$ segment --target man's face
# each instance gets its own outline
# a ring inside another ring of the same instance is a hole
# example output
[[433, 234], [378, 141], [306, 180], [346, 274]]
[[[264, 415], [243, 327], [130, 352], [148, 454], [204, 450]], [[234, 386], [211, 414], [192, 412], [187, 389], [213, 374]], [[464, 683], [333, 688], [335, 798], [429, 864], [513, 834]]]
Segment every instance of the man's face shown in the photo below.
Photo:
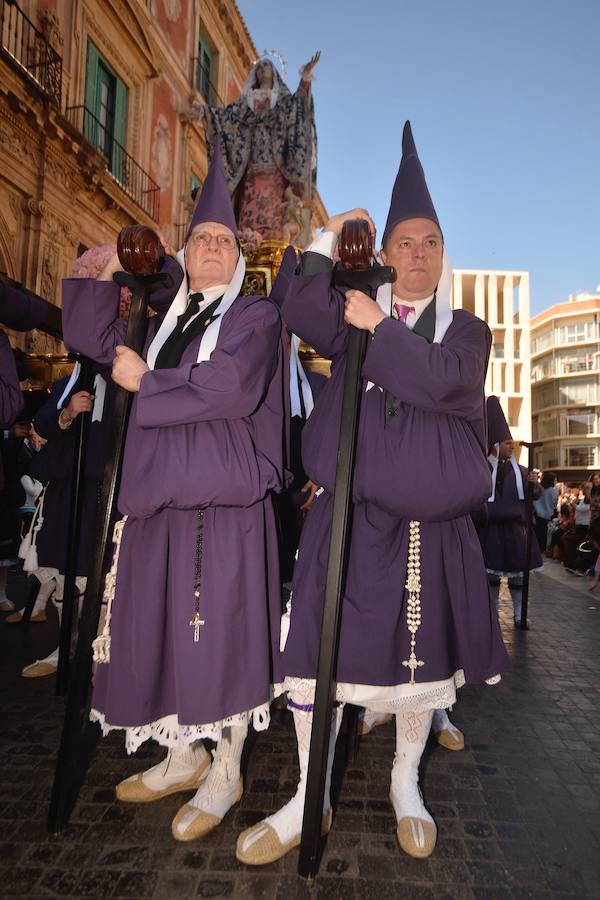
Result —
[[442, 271], [443, 242], [441, 232], [435, 223], [421, 217], [400, 222], [391, 232], [381, 253], [384, 263], [395, 268], [397, 276], [393, 288], [395, 295], [405, 300], [415, 300], [424, 299], [432, 295], [439, 282]]
[[499, 459], [503, 460], [508, 459], [513, 456], [514, 450], [514, 440], [507, 440], [501, 442], [499, 446]]
[[200, 291], [221, 284], [227, 284], [232, 280], [238, 260], [239, 251], [236, 239], [230, 229], [218, 223], [206, 222], [195, 226], [187, 242], [185, 249], [185, 263], [189, 278], [190, 288], [195, 291]]

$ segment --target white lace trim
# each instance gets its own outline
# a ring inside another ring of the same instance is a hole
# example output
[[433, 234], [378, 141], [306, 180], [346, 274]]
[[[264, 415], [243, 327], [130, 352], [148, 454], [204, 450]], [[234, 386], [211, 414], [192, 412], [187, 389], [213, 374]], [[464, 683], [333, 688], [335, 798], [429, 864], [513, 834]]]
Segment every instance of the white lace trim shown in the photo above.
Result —
[[[523, 577], [524, 573], [523, 571], [518, 571], [510, 572], [495, 570], [490, 569], [486, 568], [486, 573], [489, 574], [500, 577]], [[541, 572], [545, 569], [543, 563], [542, 566], [530, 570], [530, 574]]]
[[[337, 683], [336, 700], [341, 703], [350, 703], [367, 707], [377, 712], [392, 712], [403, 709], [420, 712], [436, 709], [450, 709], [456, 702], [456, 690], [465, 685], [464, 671], [460, 668], [450, 679], [434, 682], [411, 684], [407, 683], [390, 686], [363, 685], [348, 683]], [[284, 689], [289, 692], [299, 692], [305, 697], [309, 696], [314, 698], [315, 680], [295, 677], [286, 677], [284, 681]], [[486, 684], [492, 685], [501, 681], [501, 675], [497, 674], [486, 680]]]
[[[105, 714], [93, 708], [90, 712], [90, 721], [99, 723], [104, 737], [113, 730], [125, 730], [125, 746], [128, 754], [134, 753], [145, 741], [151, 738], [161, 745], [167, 747], [185, 749], [197, 740], [207, 738], [216, 742], [220, 742], [223, 728], [231, 726], [247, 726], [250, 720], [257, 731], [266, 730], [270, 723], [270, 700], [269, 702], [250, 710], [210, 723], [194, 725], [185, 725], [178, 722], [177, 714], [171, 714], [144, 725], [131, 727], [112, 725], [106, 721]], [[272, 687], [273, 698], [282, 693], [283, 687], [279, 684]]]

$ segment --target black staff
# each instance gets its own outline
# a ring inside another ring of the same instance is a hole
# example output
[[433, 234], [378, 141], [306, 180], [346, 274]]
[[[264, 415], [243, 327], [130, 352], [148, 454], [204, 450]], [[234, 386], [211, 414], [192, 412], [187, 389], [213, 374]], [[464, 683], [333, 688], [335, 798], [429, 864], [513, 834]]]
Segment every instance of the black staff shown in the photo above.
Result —
[[[83, 495], [89, 431], [91, 419], [91, 413], [82, 413], [75, 424], [76, 428], [70, 502], [67, 523], [67, 553], [64, 571], [64, 581], [56, 687], [56, 695], [62, 696], [67, 692], [76, 592], [76, 580], [81, 523], [83, 511]], [[91, 392], [92, 388], [92, 362], [84, 357], [79, 357], [81, 368], [78, 380], [82, 385], [82, 389]]]
[[[525, 563], [523, 573], [522, 599], [521, 616], [518, 626], [521, 630], [528, 630], [527, 618], [529, 589], [530, 565], [531, 548], [533, 525], [533, 490], [534, 486], [532, 482], [528, 480], [527, 486], [526, 509]], [[535, 448], [541, 446], [543, 442], [532, 442], [520, 441], [521, 445], [528, 448], [528, 477], [531, 473], [533, 468], [533, 452]]]
[[[92, 663], [92, 642], [97, 634], [104, 589], [104, 578], [108, 567], [114, 526], [117, 513], [116, 504], [121, 473], [127, 425], [132, 399], [130, 392], [119, 389], [115, 397], [114, 422], [100, 499], [95, 545], [97, 549], [88, 580], [79, 626], [79, 634], [67, 698], [66, 708], [48, 816], [48, 830], [54, 833], [66, 827], [72, 809], [77, 798], [86, 763], [86, 744], [91, 743], [88, 728], [88, 701]], [[151, 230], [142, 226], [128, 226], [119, 235], [118, 248], [121, 264], [130, 271], [117, 272], [113, 279], [121, 286], [128, 286], [133, 294], [124, 344], [138, 354], [142, 352], [146, 336], [148, 296], [154, 291], [171, 286], [172, 280], [168, 273], [157, 272], [162, 250], [158, 238]]]
[[[341, 417], [325, 595], [317, 676], [298, 873], [305, 878], [314, 878], [318, 869], [318, 855], [322, 826], [323, 804], [333, 704], [336, 690], [336, 670], [340, 615], [351, 535], [352, 489], [362, 382], [361, 372], [368, 335], [366, 331], [349, 326]], [[360, 290], [374, 297], [378, 286], [396, 280], [393, 268], [373, 265], [373, 239], [365, 220], [351, 220], [344, 224], [340, 240], [340, 257], [345, 268], [336, 270], [334, 280], [337, 287]]]

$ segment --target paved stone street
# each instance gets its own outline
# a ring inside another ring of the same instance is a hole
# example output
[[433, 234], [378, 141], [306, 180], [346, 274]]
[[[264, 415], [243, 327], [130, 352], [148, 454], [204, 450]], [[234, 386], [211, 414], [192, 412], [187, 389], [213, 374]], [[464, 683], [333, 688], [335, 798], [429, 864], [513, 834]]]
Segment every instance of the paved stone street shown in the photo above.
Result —
[[64, 703], [54, 696], [54, 677], [32, 680], [19, 678], [20, 666], [48, 653], [57, 641], [54, 611], [46, 624], [32, 624], [27, 634], [18, 626], [0, 625], [0, 705], [2, 726], [0, 812], [1, 821], [0, 895], [10, 897], [145, 898], [234, 897], [291, 900], [298, 898], [507, 898], [600, 897], [600, 598], [586, 592], [589, 581], [572, 578], [549, 562], [546, 574], [536, 577], [531, 604], [532, 629], [525, 633], [514, 630], [506, 597], [503, 601], [502, 620], [513, 668], [498, 687], [465, 687], [452, 717], [466, 734], [466, 750], [456, 754], [431, 743], [424, 766], [423, 792], [440, 831], [434, 856], [425, 861], [410, 860], [396, 847], [394, 818], [387, 795], [394, 744], [393, 725], [384, 726], [362, 739], [356, 759], [345, 764], [342, 751], [335, 762], [341, 788], [318, 879], [312, 886], [297, 877], [298, 850], [262, 870], [252, 871], [236, 863], [233, 846], [240, 830], [278, 808], [294, 791], [297, 773], [291, 717], [286, 711], [274, 712], [270, 731], [251, 737], [246, 752], [245, 795], [221, 826], [204, 840], [190, 845], [173, 841], [169, 823], [183, 800], [181, 794], [144, 807], [117, 804], [112, 788], [119, 779], [146, 767], [161, 756], [156, 746], [142, 748], [136, 757], [127, 759], [117, 734], [100, 742], [69, 827], [57, 837], [46, 833], [47, 808]]

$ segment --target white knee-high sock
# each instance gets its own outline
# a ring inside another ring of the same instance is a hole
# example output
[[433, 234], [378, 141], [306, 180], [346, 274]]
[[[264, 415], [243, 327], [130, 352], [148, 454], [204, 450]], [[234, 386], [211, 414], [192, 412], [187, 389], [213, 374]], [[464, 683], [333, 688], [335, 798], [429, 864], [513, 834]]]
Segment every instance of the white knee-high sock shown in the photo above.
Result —
[[[292, 707], [298, 746], [298, 751], [300, 770], [300, 778], [296, 793], [292, 799], [279, 811], [265, 820], [276, 832], [278, 837], [282, 844], [286, 844], [301, 832], [305, 799], [313, 715], [312, 710], [308, 711]], [[337, 706], [334, 711], [332, 717], [323, 807], [324, 813], [330, 808], [331, 804], [330, 792], [331, 778], [336, 742], [342, 716], [342, 706]], [[294, 693], [289, 697], [294, 703]]]
[[391, 776], [390, 796], [398, 822], [408, 816], [425, 820], [433, 824], [433, 819], [425, 808], [419, 787], [419, 765], [432, 723], [433, 711], [418, 712], [407, 710], [396, 713], [396, 751]]
[[[159, 791], [169, 788], [178, 783], [186, 781], [191, 777], [207, 754], [202, 742], [198, 741], [185, 748], [171, 748], [163, 760], [142, 774], [142, 781], [150, 790]], [[131, 777], [128, 781], [137, 779], [137, 775]]]
[[[213, 755], [213, 761], [208, 775], [194, 796], [189, 802], [191, 806], [222, 818], [237, 800], [240, 777], [240, 765], [243, 748], [247, 733], [247, 724], [246, 725], [228, 726], [223, 729], [222, 736]], [[183, 832], [189, 823], [181, 821], [181, 829]]]
[[435, 709], [433, 713], [432, 729], [434, 733], [438, 733], [444, 730], [447, 730], [451, 732], [458, 732], [458, 729], [453, 724], [449, 718], [448, 713], [446, 709]]
[[46, 610], [47, 603], [55, 589], [56, 585], [55, 581], [53, 578], [48, 581], [40, 585], [39, 589], [32, 611], [32, 615], [42, 612]]

